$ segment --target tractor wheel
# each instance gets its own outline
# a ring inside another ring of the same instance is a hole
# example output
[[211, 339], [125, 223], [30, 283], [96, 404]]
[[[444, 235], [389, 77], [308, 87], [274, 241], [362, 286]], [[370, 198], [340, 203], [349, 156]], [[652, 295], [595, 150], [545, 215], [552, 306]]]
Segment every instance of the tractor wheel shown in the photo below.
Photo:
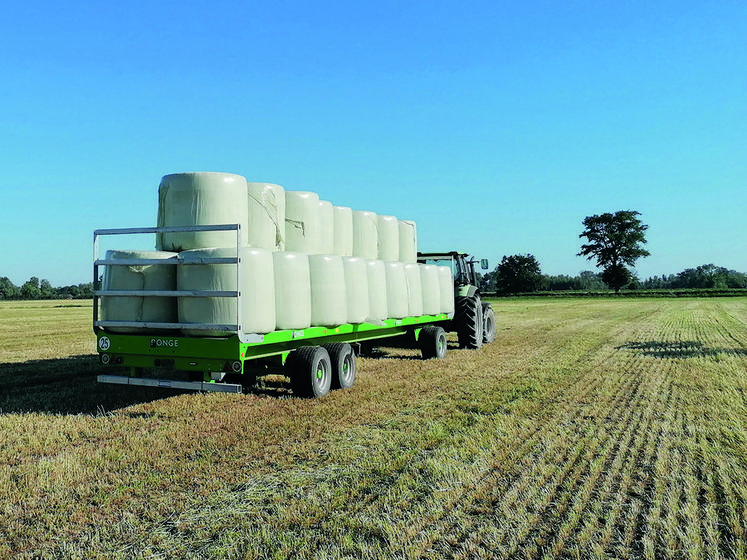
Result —
[[496, 327], [495, 314], [490, 304], [483, 304], [483, 343], [490, 343], [494, 341], [496, 336]]
[[356, 376], [356, 366], [355, 355], [350, 344], [344, 343], [333, 343], [322, 346], [327, 350], [331, 361], [332, 368], [331, 389], [347, 389], [353, 386]]
[[309, 398], [325, 396], [329, 392], [332, 378], [330, 357], [326, 349], [318, 346], [314, 347], [300, 347], [289, 355], [286, 365], [289, 369], [292, 390], [297, 396]]
[[429, 325], [422, 328], [420, 332], [418, 341], [423, 359], [430, 359], [435, 358], [440, 359], [445, 357], [447, 349], [447, 343], [446, 334], [443, 328], [437, 326]]
[[483, 329], [482, 306], [479, 297], [469, 297], [461, 296], [456, 298], [455, 303], [455, 314], [454, 318], [460, 348], [477, 349], [482, 345], [483, 339]]

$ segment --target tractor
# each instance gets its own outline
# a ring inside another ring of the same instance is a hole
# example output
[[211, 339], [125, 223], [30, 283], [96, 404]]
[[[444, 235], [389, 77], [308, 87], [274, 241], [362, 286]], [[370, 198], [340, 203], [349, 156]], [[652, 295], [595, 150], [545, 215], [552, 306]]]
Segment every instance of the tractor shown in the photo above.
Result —
[[482, 302], [475, 265], [479, 262], [482, 270], [488, 270], [488, 259], [477, 260], [471, 259], [468, 254], [453, 251], [440, 253], [418, 252], [418, 263], [432, 264], [450, 267], [453, 275], [454, 285], [455, 313], [449, 330], [457, 333], [460, 348], [478, 349], [483, 343], [493, 342], [496, 335], [495, 313], [490, 303]]

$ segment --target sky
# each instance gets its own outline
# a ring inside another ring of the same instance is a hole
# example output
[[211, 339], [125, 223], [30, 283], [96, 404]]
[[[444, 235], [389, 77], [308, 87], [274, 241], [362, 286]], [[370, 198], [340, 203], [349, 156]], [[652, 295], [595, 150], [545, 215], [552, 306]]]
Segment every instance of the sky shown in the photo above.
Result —
[[505, 255], [534, 254], [545, 274], [569, 274], [594, 269], [594, 263], [579, 256], [584, 216], [622, 210], [638, 210], [647, 229], [649, 256], [636, 264], [640, 279], [710, 263], [747, 273], [747, 4], [744, 0], [506, 1], [242, 1], [29, 2], [6, 4], [0, 24], [0, 272], [19, 285], [35, 275], [59, 286], [91, 281], [93, 230], [156, 225], [158, 183], [164, 174], [191, 171], [223, 171], [294, 190], [314, 191], [334, 204], [417, 221], [420, 251], [460, 250], [490, 260], [491, 270]]

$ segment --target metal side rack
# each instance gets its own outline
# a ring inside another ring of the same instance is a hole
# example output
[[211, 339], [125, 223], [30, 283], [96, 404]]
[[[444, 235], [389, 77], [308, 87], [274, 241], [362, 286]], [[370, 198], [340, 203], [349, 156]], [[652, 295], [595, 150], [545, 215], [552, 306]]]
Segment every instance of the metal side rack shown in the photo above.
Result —
[[[218, 225], [99, 229], [94, 231], [93, 250], [93, 327], [97, 337], [99, 350], [109, 350], [110, 339], [117, 334], [109, 335], [109, 329], [124, 328], [136, 329], [136, 333], [148, 336], [152, 332], [169, 332], [171, 336], [180, 336], [180, 331], [185, 328], [234, 333], [242, 343], [261, 341], [262, 336], [251, 333], [244, 333], [241, 326], [242, 308], [241, 287], [242, 273], [241, 258], [239, 253], [241, 229], [240, 224], [224, 224]], [[177, 258], [163, 259], [139, 258], [135, 259], [112, 259], [100, 258], [100, 237], [106, 236], [200, 232], [236, 231], [236, 257], [207, 257], [197, 260], [182, 261]], [[204, 298], [213, 297], [234, 298], [236, 302], [236, 322], [229, 324], [107, 320], [100, 318], [100, 300], [104, 297], [173, 297]], [[100, 278], [100, 267], [123, 266], [146, 266], [151, 265], [170, 266], [199, 264], [230, 264], [236, 267], [236, 290], [146, 290], [102, 289]], [[241, 392], [241, 385], [215, 382], [220, 375], [206, 375], [204, 381], [189, 381], [143, 378], [133, 375], [129, 376], [99, 375], [97, 381], [106, 383], [207, 391]], [[102, 363], [108, 365], [112, 359], [109, 353], [100, 353]]]
[[[257, 335], [250, 333], [244, 333], [241, 326], [242, 306], [241, 290], [242, 272], [241, 260], [239, 251], [241, 228], [240, 223], [219, 225], [101, 229], [94, 231], [94, 254], [93, 277], [94, 284], [93, 319], [94, 330], [110, 328], [137, 328], [159, 330], [167, 330], [193, 329], [219, 331], [229, 331], [237, 334], [242, 342], [255, 342], [262, 339]], [[207, 257], [197, 260], [182, 261], [176, 258], [170, 259], [99, 259], [99, 239], [102, 236], [198, 232], [207, 231], [236, 231], [236, 257]], [[99, 303], [101, 297], [185, 297], [196, 298], [223, 297], [236, 299], [236, 322], [232, 324], [130, 321], [103, 320], [99, 318]], [[163, 266], [190, 265], [203, 265], [205, 264], [236, 264], [236, 285], [240, 289], [224, 291], [204, 290], [110, 290], [101, 289], [99, 266], [136, 266], [159, 265]]]

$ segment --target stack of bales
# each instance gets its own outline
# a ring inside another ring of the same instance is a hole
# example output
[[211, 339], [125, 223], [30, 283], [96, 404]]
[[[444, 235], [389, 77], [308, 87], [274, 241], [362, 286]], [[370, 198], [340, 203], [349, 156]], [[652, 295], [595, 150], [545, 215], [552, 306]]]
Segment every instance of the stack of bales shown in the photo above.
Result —
[[[284, 190], [280, 185], [248, 182], [242, 176], [225, 173], [182, 173], [164, 176], [159, 187], [158, 227], [239, 223], [240, 235], [235, 231], [173, 233], [158, 234], [156, 244], [158, 258], [177, 258], [177, 266], [153, 265], [149, 270], [159, 278], [157, 286], [145, 279], [138, 283], [129, 270], [122, 272], [118, 266], [106, 267], [105, 286], [109, 289], [136, 289], [242, 291], [241, 327], [244, 332], [266, 333], [271, 331], [367, 322], [379, 324], [385, 319], [454, 312], [453, 286], [450, 268], [417, 264], [416, 223], [334, 205], [311, 192]], [[176, 305], [165, 305], [166, 298], [142, 298], [103, 297], [102, 319], [162, 322], [231, 324], [236, 321], [236, 298], [210, 297], [179, 297]], [[222, 336], [227, 333], [185, 328], [184, 334], [200, 336]], [[212, 258], [234, 258], [239, 257], [238, 286], [236, 265], [205, 262]]]

